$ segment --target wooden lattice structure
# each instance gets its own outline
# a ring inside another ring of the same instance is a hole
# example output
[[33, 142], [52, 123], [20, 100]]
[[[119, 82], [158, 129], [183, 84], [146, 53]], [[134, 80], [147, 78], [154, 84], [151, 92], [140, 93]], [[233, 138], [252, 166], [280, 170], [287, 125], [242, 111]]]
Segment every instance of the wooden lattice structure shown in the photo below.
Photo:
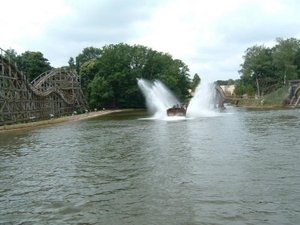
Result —
[[289, 80], [290, 87], [288, 93], [288, 98], [289, 104], [293, 106], [298, 107], [300, 106], [300, 80], [291, 80], [290, 82]]
[[46, 119], [50, 117], [57, 117], [71, 114], [75, 111], [81, 111], [85, 110], [87, 106], [81, 89], [81, 85], [79, 77], [76, 72], [64, 68], [48, 71], [42, 74], [30, 83], [28, 81], [23, 73], [18, 70], [16, 65], [9, 57], [5, 57], [5, 51], [0, 48], [0, 125], [11, 124], [19, 122], [26, 122], [36, 120]]

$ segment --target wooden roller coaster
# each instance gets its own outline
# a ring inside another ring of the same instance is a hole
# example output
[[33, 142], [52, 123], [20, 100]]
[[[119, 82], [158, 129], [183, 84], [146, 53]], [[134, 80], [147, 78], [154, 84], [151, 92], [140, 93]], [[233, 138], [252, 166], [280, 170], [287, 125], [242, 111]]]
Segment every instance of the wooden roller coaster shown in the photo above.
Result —
[[86, 110], [87, 106], [81, 87], [80, 79], [76, 72], [65, 68], [55, 69], [46, 72], [40, 75], [30, 83], [22, 72], [18, 70], [16, 65], [0, 47], [0, 125], [11, 124], [21, 122], [26, 122], [36, 120], [46, 119], [54, 116], [57, 117], [71, 114], [75, 111], [81, 111]]

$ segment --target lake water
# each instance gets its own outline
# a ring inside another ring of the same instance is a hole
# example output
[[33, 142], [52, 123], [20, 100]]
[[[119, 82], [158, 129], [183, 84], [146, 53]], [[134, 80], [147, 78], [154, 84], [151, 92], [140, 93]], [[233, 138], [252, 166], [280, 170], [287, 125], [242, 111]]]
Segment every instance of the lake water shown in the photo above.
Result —
[[94, 119], [17, 132], [0, 133], [0, 224], [143, 224], [147, 225], [174, 224], [186, 225], [203, 224], [300, 224], [300, 110], [264, 110], [254, 111], [228, 107], [226, 111], [211, 117], [173, 121], [142, 119], [148, 116], [142, 111], [118, 113]]

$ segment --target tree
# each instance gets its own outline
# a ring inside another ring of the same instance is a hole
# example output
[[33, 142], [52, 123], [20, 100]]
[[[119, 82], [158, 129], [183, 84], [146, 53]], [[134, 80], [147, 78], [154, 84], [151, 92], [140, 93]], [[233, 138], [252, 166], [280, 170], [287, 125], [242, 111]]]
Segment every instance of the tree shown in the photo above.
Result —
[[252, 87], [256, 87], [256, 92], [259, 97], [263, 91], [268, 87], [269, 83], [266, 81], [276, 82], [276, 79], [267, 79], [270, 77], [274, 77], [272, 59], [271, 50], [263, 46], [257, 46], [257, 45], [247, 49], [244, 57], [244, 63], [240, 66], [243, 66], [239, 73], [242, 73], [241, 79], [246, 83], [246, 86], [252, 85]]
[[98, 59], [92, 59], [86, 62], [81, 66], [79, 74], [81, 78], [81, 84], [83, 92], [88, 99], [90, 96], [89, 85], [93, 80], [96, 75], [99, 71], [99, 62], [96, 60]]
[[[242, 67], [240, 71], [241, 75], [241, 79], [242, 83], [240, 84], [244, 87], [252, 85], [253, 88], [255, 88], [258, 95], [265, 94], [269, 93], [282, 86], [286, 84], [288, 80], [299, 79], [300, 77], [300, 41], [295, 38], [290, 38], [288, 39], [276, 38], [277, 44], [272, 48], [268, 48], [264, 46], [258, 46], [256, 45], [247, 49], [244, 56], [244, 63], [240, 65]], [[245, 88], [242, 90], [246, 90]]]
[[68, 60], [69, 67], [71, 70], [75, 70], [76, 68], [75, 61], [73, 57], [70, 57], [69, 62]]
[[201, 79], [197, 73], [196, 73], [193, 78], [191, 84], [191, 89], [194, 91], [199, 84], [200, 84], [201, 80]]
[[89, 104], [92, 106], [97, 108], [105, 106], [110, 104], [113, 97], [113, 92], [112, 88], [106, 80], [102, 77], [98, 75], [96, 76], [95, 76], [91, 83], [89, 85], [90, 93]]
[[80, 75], [82, 79], [83, 85], [88, 97], [91, 107], [103, 108], [116, 107], [120, 108], [137, 107], [144, 107], [144, 98], [137, 85], [137, 78], [145, 78], [151, 80], [159, 79], [173, 91], [181, 100], [187, 96], [190, 83], [188, 76], [188, 67], [180, 60], [174, 59], [168, 54], [158, 52], [143, 46], [137, 45], [131, 46], [127, 44], [121, 43], [114, 45], [106, 45], [101, 50], [101, 55], [92, 59], [87, 60], [80, 68]]
[[272, 55], [274, 63], [276, 70], [276, 75], [278, 78], [282, 83], [286, 83], [286, 79], [287, 80], [297, 79], [298, 75], [297, 66], [296, 61], [299, 53], [300, 47], [300, 41], [294, 38], [287, 39], [285, 40], [281, 38], [276, 39], [278, 43], [272, 50]]
[[300, 47], [297, 51], [296, 56], [295, 54], [295, 59], [294, 66], [296, 66], [297, 74], [297, 79], [300, 79]]
[[5, 55], [3, 55], [7, 58], [8, 58], [13, 62], [17, 63], [17, 58], [18, 54], [17, 53], [14, 49], [10, 48], [11, 49], [8, 49], [5, 51]]
[[76, 69], [79, 74], [80, 68], [82, 65], [90, 60], [97, 58], [99, 58], [101, 55], [101, 49], [92, 47], [88, 47], [83, 49], [82, 53], [81, 53], [77, 56], [75, 62], [76, 60]]
[[27, 51], [18, 56], [17, 58], [19, 70], [23, 71], [29, 81], [31, 81], [38, 76], [43, 73], [47, 71], [52, 69], [52, 68], [48, 60], [49, 59], [44, 58], [43, 54], [41, 52], [37, 52]]

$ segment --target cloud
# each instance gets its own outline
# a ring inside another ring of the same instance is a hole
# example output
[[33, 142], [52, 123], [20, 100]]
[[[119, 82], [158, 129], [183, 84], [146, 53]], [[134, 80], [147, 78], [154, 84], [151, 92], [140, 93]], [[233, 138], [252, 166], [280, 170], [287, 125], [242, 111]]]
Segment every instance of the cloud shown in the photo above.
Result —
[[[195, 1], [191, 0], [187, 1], [177, 0], [171, 2], [167, 2], [159, 8], [145, 24], [141, 24], [140, 29], [143, 34], [140, 39], [134, 40], [140, 43], [171, 54], [176, 58], [179, 58], [188, 64], [192, 74], [197, 73], [205, 77], [210, 80], [214, 79], [218, 76], [222, 76], [227, 77], [230, 76], [228, 63], [230, 57], [236, 59], [236, 53], [231, 54], [227, 46], [223, 42], [225, 34], [218, 33], [218, 24], [226, 16], [233, 12], [237, 9], [241, 1], [218, 1], [214, 0], [210, 1]], [[224, 70], [226, 64], [226, 76]], [[223, 71], [216, 71], [221, 68]], [[226, 57], [226, 62], [224, 61]], [[231, 76], [236, 76], [232, 74]]]
[[[6, 49], [11, 47], [19, 53], [26, 50], [41, 51], [53, 66], [59, 66], [66, 65], [70, 57], [75, 57], [86, 47], [92, 46], [101, 48], [105, 45], [123, 42], [131, 44], [141, 44], [159, 51], [169, 53], [175, 58], [180, 59], [188, 65], [192, 76], [197, 72], [202, 78], [210, 80], [239, 78], [238, 72], [244, 52], [247, 48], [257, 44], [274, 45], [276, 37], [288, 38], [293, 37], [299, 38], [300, 15], [297, 11], [300, 7], [300, 2], [296, 0], [212, 0], [208, 1], [202, 0], [168, 0], [156, 1], [148, 0], [144, 1], [132, 0], [76, 0], [56, 0], [48, 1], [30, 0], [24, 1], [12, 0], [8, 1], [0, 0], [1, 6], [0, 18], [5, 35], [0, 36], [0, 47]], [[13, 17], [11, 12], [19, 16]]]
[[25, 1], [12, 0], [8, 1], [0, 0], [1, 8], [0, 18], [1, 22], [1, 29], [3, 33], [1, 31], [1, 42], [2, 48], [17, 47], [20, 49], [25, 49], [22, 45], [22, 40], [26, 39], [30, 40], [39, 39], [42, 35], [43, 31], [47, 29], [47, 25], [51, 23], [54, 18], [60, 17], [66, 13], [65, 8], [62, 2], [58, 0], [48, 1], [29, 0]]
[[273, 40], [277, 37], [290, 37], [299, 34], [298, 30], [299, 22], [299, 16], [294, 17], [293, 10], [289, 5], [283, 5], [281, 1], [273, 1], [269, 4], [271, 1], [250, 1], [243, 4], [234, 13], [227, 15], [225, 19], [219, 22], [217, 27], [216, 32], [224, 34], [224, 42], [242, 43], [243, 44], [268, 42], [272, 39]]
[[[65, 1], [64, 8], [66, 9], [64, 17], [58, 17], [52, 21], [52, 23], [47, 25], [47, 29], [42, 32], [42, 37], [35, 40], [35, 48], [45, 53], [53, 65], [58, 66], [65, 65], [70, 57], [75, 57], [86, 47], [92, 46], [95, 47], [101, 47], [107, 44], [111, 44], [123, 42], [129, 42], [137, 33], [135, 29], [135, 23], [137, 23], [147, 19], [151, 12], [150, 10], [158, 3], [153, 3], [153, 1], [137, 1], [131, 0], [127, 1], [117, 0], [104, 0], [100, 1], [92, 0], [87, 1]], [[30, 46], [31, 38], [22, 40], [23, 46]]]

